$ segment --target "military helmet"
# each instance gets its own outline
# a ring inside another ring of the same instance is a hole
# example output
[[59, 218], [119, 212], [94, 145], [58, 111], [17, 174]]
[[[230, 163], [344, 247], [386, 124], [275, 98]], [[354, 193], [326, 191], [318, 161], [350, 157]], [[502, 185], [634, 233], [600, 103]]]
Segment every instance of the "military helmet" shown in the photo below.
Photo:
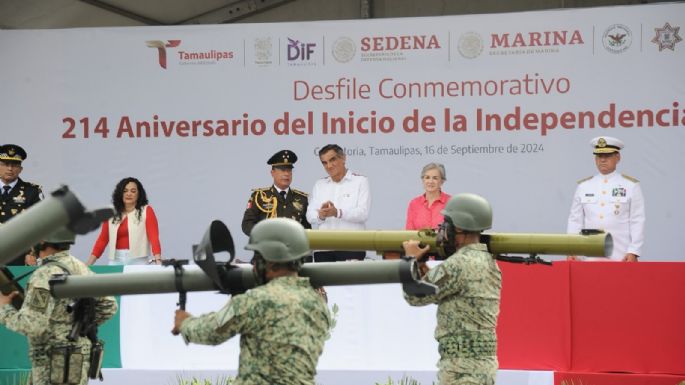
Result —
[[44, 239], [44, 243], [57, 244], [74, 244], [76, 236], [72, 231], [64, 227], [62, 227]]
[[456, 228], [468, 231], [481, 231], [492, 228], [492, 208], [486, 199], [478, 195], [470, 193], [462, 193], [451, 197], [444, 209], [440, 212], [445, 216], [448, 217]]
[[251, 232], [249, 242], [245, 247], [246, 250], [252, 250], [258, 252], [266, 261], [280, 263], [297, 260], [309, 254], [310, 252], [308, 239], [303, 226], [298, 222], [294, 220], [286, 218], [274, 218], [261, 221], [254, 226]]

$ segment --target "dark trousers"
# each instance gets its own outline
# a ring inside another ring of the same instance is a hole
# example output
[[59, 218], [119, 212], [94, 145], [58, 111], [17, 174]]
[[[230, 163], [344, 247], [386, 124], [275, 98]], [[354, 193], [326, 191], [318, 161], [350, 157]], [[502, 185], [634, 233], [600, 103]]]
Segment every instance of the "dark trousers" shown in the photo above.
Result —
[[314, 252], [313, 256], [314, 258], [314, 262], [333, 262], [351, 260], [364, 260], [366, 253], [365, 251], [321, 251], [317, 252]]

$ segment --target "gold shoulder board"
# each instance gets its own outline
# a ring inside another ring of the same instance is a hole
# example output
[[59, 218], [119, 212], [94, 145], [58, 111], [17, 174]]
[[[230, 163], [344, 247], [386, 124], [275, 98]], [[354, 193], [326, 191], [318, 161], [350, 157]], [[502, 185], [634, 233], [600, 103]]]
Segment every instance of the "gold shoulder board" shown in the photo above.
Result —
[[588, 177], [581, 179], [577, 181], [577, 184], [580, 184], [588, 180], [592, 179], [592, 176], [591, 176], [589, 177]]
[[621, 174], [624, 178], [631, 181], [635, 183], [639, 183], [639, 180], [631, 176], [625, 174]]

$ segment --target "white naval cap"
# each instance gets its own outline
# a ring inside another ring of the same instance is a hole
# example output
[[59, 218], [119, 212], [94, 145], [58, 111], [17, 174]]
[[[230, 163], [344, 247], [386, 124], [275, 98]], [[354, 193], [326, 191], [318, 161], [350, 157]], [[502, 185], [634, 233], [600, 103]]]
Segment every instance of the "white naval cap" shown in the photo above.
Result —
[[616, 138], [607, 136], [599, 136], [601, 137], [596, 137], [591, 140], [591, 144], [593, 149], [593, 154], [606, 154], [610, 153], [619, 152], [624, 147], [624, 143], [620, 140]]

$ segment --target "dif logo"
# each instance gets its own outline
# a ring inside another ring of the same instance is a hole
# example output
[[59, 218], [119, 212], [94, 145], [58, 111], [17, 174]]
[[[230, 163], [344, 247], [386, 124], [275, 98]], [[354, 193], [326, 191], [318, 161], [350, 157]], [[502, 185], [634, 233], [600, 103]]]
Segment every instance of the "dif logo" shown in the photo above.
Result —
[[298, 40], [288, 38], [287, 53], [287, 61], [307, 61], [311, 60], [313, 54], [317, 43], [309, 43], [301, 42]]

